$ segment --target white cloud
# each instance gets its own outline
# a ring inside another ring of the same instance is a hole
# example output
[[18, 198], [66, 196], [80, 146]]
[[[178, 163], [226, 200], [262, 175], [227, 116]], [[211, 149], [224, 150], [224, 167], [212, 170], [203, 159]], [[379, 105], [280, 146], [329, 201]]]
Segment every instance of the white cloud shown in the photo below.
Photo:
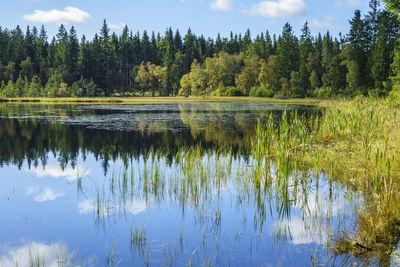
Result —
[[244, 12], [252, 15], [268, 17], [272, 18], [283, 17], [288, 17], [305, 14], [307, 7], [303, 0], [279, 0], [275, 1], [262, 1], [258, 3], [251, 6], [250, 9]]
[[231, 10], [233, 5], [232, 0], [216, 0], [212, 2], [211, 5], [210, 5], [213, 10], [222, 11], [226, 11]]
[[119, 29], [119, 30], [124, 28], [126, 25], [126, 24], [121, 22], [121, 23], [116, 24], [110, 23], [107, 25], [112, 29]]
[[23, 18], [28, 21], [44, 23], [54, 23], [59, 24], [63, 23], [65, 24], [76, 23], [80, 23], [85, 21], [91, 17], [87, 12], [75, 7], [65, 7], [64, 10], [59, 10], [55, 9], [47, 11], [40, 10], [36, 10], [31, 14], [24, 15]]
[[52, 201], [59, 197], [64, 195], [64, 192], [56, 192], [52, 189], [48, 187], [43, 190], [33, 187], [29, 187], [26, 193], [27, 196], [35, 194], [34, 199], [34, 200], [38, 202]]
[[40, 265], [52, 267], [60, 266], [60, 259], [63, 259], [63, 265], [68, 266], [72, 264], [73, 253], [68, 252], [65, 246], [60, 244], [55, 243], [47, 244], [35, 242], [30, 243], [16, 247], [5, 247], [1, 248], [0, 259], [0, 266], [31, 266], [33, 261], [40, 260]]
[[310, 27], [314, 29], [320, 30], [322, 29], [335, 30], [339, 30], [343, 28], [339, 25], [337, 25], [332, 22], [334, 18], [332, 16], [328, 15], [326, 15], [322, 21], [316, 20], [318, 19], [312, 19], [314, 20], [310, 21]]
[[90, 174], [91, 170], [82, 166], [75, 166], [77, 167], [73, 168], [70, 166], [68, 166], [63, 169], [60, 166], [56, 165], [49, 165], [44, 168], [40, 167], [36, 167], [29, 169], [26, 170], [26, 171], [34, 173], [36, 176], [41, 177], [49, 176], [57, 178], [61, 177], [65, 177], [67, 180], [72, 181], [82, 177]]

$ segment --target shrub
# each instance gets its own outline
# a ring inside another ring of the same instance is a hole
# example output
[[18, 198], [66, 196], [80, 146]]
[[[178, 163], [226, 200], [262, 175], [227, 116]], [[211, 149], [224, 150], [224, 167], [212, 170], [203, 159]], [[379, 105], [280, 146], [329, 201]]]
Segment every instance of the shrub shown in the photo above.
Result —
[[270, 97], [274, 96], [274, 92], [272, 90], [268, 90], [258, 86], [254, 86], [256, 87], [252, 87], [249, 94], [252, 97]]
[[400, 107], [400, 91], [398, 90], [392, 90], [389, 94], [387, 98], [387, 101], [389, 105], [393, 107], [398, 108]]
[[319, 97], [320, 98], [328, 98], [332, 96], [333, 95], [332, 88], [330, 87], [323, 87], [315, 89], [315, 96]]
[[227, 87], [225, 90], [225, 91], [224, 95], [227, 96], [243, 96], [243, 92], [239, 89], [236, 87]]

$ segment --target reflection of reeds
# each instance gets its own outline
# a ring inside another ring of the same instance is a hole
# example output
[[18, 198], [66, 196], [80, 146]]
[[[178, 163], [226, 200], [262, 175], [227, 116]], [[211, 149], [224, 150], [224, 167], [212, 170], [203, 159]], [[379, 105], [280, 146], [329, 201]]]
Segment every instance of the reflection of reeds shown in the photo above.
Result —
[[[61, 245], [57, 244], [50, 244], [32, 243], [24, 247], [18, 247], [13, 249], [14, 256], [13, 259], [13, 264], [17, 266], [44, 267], [50, 265], [52, 266], [56, 264], [61, 267], [66, 267], [81, 266], [81, 264], [74, 264], [74, 255], [69, 253], [68, 252], [66, 246], [62, 247]], [[7, 262], [3, 257], [2, 263], [8, 266], [12, 262]]]
[[133, 225], [131, 231], [131, 247], [136, 249], [139, 253], [141, 256], [144, 253], [147, 246], [147, 235], [145, 231], [144, 232], [144, 228], [142, 225], [140, 229]]
[[114, 244], [112, 244], [111, 249], [106, 246], [106, 266], [109, 267], [115, 267], [119, 265], [121, 261], [118, 256], [115, 250]]
[[398, 144], [400, 143], [398, 111], [381, 102], [371, 99], [359, 98], [351, 102], [329, 107], [321, 117], [311, 119], [299, 118], [295, 113], [289, 118], [284, 113], [280, 122], [275, 122], [271, 116], [265, 125], [257, 127], [256, 137], [252, 144], [253, 154], [256, 160], [255, 177], [255, 184], [259, 189], [264, 181], [268, 181], [268, 175], [264, 175], [263, 170], [267, 162], [272, 160], [276, 163], [277, 177], [276, 190], [279, 194], [277, 204], [282, 203], [282, 210], [286, 213], [285, 209], [291, 205], [286, 202], [294, 200], [289, 198], [288, 189], [294, 187], [307, 178], [296, 170], [313, 170], [318, 174], [321, 170], [328, 173], [330, 177], [349, 185], [361, 192], [365, 202], [363, 208], [358, 211], [359, 217], [356, 234], [348, 243], [340, 242], [337, 247], [339, 251], [360, 254], [374, 250], [379, 252], [378, 256], [385, 261], [397, 243], [400, 233], [400, 197], [398, 193], [400, 188], [400, 162], [398, 156]]

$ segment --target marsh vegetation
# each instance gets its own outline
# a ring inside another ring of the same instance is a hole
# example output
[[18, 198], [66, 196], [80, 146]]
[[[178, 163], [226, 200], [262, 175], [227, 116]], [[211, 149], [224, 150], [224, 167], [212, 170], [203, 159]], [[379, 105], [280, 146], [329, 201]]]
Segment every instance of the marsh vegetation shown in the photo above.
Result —
[[[253, 145], [255, 156], [260, 161], [268, 161], [274, 158], [283, 177], [287, 177], [291, 170], [305, 170], [312, 169], [317, 175], [321, 172], [328, 174], [330, 178], [337, 182], [351, 186], [354, 192], [361, 194], [363, 203], [354, 207], [357, 214], [357, 223], [355, 229], [348, 229], [337, 239], [332, 247], [340, 253], [351, 253], [358, 256], [362, 255], [371, 257], [376, 256], [380, 259], [388, 261], [399, 240], [400, 221], [399, 206], [399, 183], [400, 165], [398, 145], [400, 141], [398, 110], [381, 100], [359, 97], [352, 101], [342, 103], [336, 106], [328, 107], [322, 116], [318, 116], [310, 120], [306, 120], [295, 115], [290, 120], [284, 115], [278, 126], [271, 117], [262, 131], [258, 125], [257, 136]], [[354, 193], [348, 196], [349, 200], [354, 199]]]

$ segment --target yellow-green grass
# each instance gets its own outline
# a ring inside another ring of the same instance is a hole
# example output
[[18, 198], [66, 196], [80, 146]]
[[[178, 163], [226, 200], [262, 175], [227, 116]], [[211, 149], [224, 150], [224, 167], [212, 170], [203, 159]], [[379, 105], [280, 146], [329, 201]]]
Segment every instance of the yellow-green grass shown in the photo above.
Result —
[[260, 103], [283, 104], [308, 105], [319, 105], [334, 102], [334, 100], [325, 100], [310, 98], [279, 99], [273, 98], [240, 97], [199, 97], [192, 96], [188, 97], [97, 97], [91, 98], [87, 97], [75, 98], [70, 97], [52, 98], [29, 98], [25, 97], [17, 98], [6, 98], [0, 99], [0, 101], [22, 103], [53, 103], [72, 104], [76, 103], [83, 104], [91, 104], [95, 103], [104, 104], [147, 104], [170, 103], [188, 103], [215, 102], [222, 103], [220, 102], [235, 103]]
[[363, 206], [355, 206], [358, 217], [356, 229], [350, 229], [337, 238], [334, 248], [340, 253], [344, 252], [359, 255], [377, 256], [382, 262], [387, 262], [400, 237], [400, 111], [383, 100], [360, 97], [352, 101], [343, 101], [327, 106], [320, 117], [308, 120], [294, 116], [289, 120], [285, 115], [278, 127], [271, 117], [263, 129], [261, 125], [257, 130], [257, 137], [253, 142], [253, 154], [259, 161], [276, 160], [281, 179], [285, 180], [292, 171], [313, 169], [317, 176], [322, 172], [328, 174], [331, 179], [349, 186], [363, 197]]

